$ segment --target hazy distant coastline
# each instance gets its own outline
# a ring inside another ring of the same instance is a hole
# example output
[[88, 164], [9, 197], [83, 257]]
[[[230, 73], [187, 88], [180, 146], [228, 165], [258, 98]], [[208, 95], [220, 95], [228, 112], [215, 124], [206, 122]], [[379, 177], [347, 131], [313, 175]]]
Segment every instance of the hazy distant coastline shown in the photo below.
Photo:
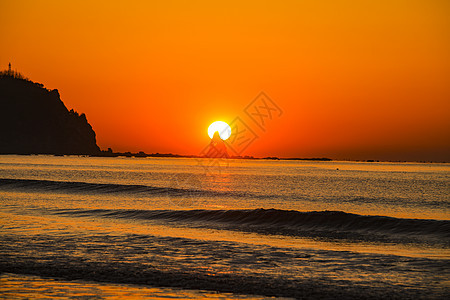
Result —
[[[385, 162], [386, 163], [450, 163], [445, 161], [417, 161], [395, 160], [389, 160], [361, 159], [357, 160], [347, 159], [318, 158], [282, 157], [273, 157], [275, 156], [267, 157], [241, 156], [231, 156], [225, 159], [259, 160], [288, 161], [320, 161], [329, 162], [333, 161], [336, 162], [341, 161], [356, 162], [379, 163]], [[109, 152], [102, 150], [99, 154], [91, 155], [85, 155], [69, 154], [65, 155], [57, 154], [49, 154], [56, 156], [76, 156], [99, 157], [110, 157], [114, 158], [118, 157], [127, 158], [186, 158], [211, 159], [222, 159], [220, 158], [210, 158], [199, 155], [187, 155], [168, 153], [146, 153], [141, 151], [139, 152]], [[5, 154], [7, 155], [45, 155], [47, 154]]]

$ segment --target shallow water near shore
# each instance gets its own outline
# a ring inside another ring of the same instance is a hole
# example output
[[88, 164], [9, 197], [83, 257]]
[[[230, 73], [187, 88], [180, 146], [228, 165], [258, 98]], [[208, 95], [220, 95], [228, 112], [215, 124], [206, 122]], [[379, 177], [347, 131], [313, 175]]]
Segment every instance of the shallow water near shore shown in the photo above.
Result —
[[114, 284], [79, 281], [71, 281], [27, 275], [20, 275], [8, 273], [0, 274], [0, 299], [7, 299], [19, 298], [26, 299], [72, 299], [76, 298], [87, 299], [186, 299], [221, 299], [225, 298], [230, 299], [265, 299], [266, 297], [251, 296], [245, 295], [235, 295], [231, 293], [220, 293], [208, 291], [192, 290], [187, 290], [171, 288], [165, 288], [149, 287], [134, 285]]
[[[450, 209], [449, 164], [333, 162], [245, 160], [219, 160], [176, 158], [99, 158], [85, 157], [17, 156], [0, 156], [0, 269], [2, 273], [0, 295], [42, 295], [60, 285], [59, 293], [47, 297], [77, 295], [79, 289], [99, 298], [118, 297], [156, 297], [165, 294], [175, 298], [216, 297], [226, 298], [259, 297], [324, 298], [442, 298], [450, 295]], [[14, 282], [32, 282], [22, 291]]]

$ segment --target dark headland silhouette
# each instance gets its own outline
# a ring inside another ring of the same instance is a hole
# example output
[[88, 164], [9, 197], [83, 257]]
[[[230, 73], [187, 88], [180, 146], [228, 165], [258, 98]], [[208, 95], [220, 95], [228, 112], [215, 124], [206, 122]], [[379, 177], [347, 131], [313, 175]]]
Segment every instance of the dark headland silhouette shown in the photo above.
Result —
[[61, 100], [58, 90], [47, 90], [42, 84], [33, 82], [12, 69], [10, 64], [9, 69], [0, 73], [0, 154], [52, 154], [59, 155], [68, 154], [95, 155], [102, 153], [96, 143], [96, 135], [86, 118], [85, 114], [79, 114], [73, 110], [69, 111]]

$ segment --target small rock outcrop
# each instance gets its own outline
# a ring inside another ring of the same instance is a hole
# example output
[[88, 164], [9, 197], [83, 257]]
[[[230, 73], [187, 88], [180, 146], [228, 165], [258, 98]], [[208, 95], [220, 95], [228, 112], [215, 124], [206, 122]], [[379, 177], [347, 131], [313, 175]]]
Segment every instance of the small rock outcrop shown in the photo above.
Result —
[[209, 146], [205, 155], [205, 157], [212, 158], [229, 158], [229, 155], [227, 151], [227, 148], [224, 141], [221, 139], [218, 131], [217, 130], [214, 134]]

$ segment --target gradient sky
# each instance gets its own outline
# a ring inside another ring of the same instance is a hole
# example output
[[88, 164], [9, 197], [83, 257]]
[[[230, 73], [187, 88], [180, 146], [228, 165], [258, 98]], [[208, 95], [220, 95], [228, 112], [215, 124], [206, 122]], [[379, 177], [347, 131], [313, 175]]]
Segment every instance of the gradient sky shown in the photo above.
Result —
[[[111, 147], [116, 151], [137, 151], [188, 154], [198, 154], [209, 142], [207, 130], [209, 124], [217, 120], [231, 122], [237, 115], [259, 136], [242, 155], [293, 157], [328, 157], [339, 159], [423, 160], [450, 161], [450, 1], [391, 1], [62, 1], [15, 1], [0, 0], [0, 69], [6, 69], [9, 61], [21, 73], [51, 89], [58, 89], [66, 106], [85, 113], [97, 134], [98, 145], [103, 149]], [[269, 121], [264, 132], [245, 114], [244, 109], [262, 90], [284, 111], [281, 116]]]

